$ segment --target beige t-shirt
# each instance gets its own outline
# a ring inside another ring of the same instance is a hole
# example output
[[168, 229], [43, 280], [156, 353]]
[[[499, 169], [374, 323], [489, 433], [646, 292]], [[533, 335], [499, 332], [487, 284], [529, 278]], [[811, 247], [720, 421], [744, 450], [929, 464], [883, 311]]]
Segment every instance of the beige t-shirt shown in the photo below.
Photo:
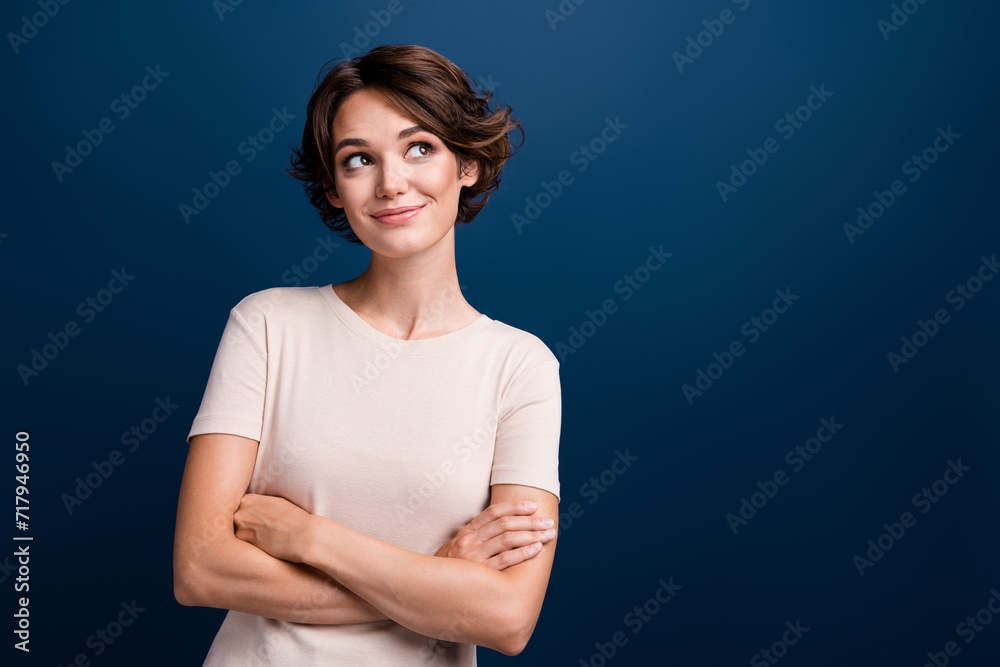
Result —
[[[431, 556], [458, 530], [489, 505], [491, 484], [519, 484], [540, 488], [559, 496], [558, 456], [561, 416], [559, 362], [546, 345], [533, 335], [482, 315], [464, 328], [431, 339], [397, 340], [370, 326], [327, 286], [319, 287], [281, 287], [250, 294], [231, 310], [211, 371], [204, 397], [188, 437], [206, 433], [229, 433], [260, 442], [248, 492], [282, 496], [309, 511], [386, 542]], [[476, 665], [475, 645], [432, 640], [392, 621], [324, 626], [289, 623], [229, 610], [204, 664], [209, 666], [294, 665]]]

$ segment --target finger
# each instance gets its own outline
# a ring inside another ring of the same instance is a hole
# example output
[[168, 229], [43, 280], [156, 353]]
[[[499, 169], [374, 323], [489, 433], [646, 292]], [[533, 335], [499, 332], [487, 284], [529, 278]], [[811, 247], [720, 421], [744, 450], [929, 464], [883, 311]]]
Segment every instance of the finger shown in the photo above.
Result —
[[477, 530], [483, 526], [503, 516], [514, 515], [527, 515], [533, 513], [537, 508], [537, 504], [532, 501], [507, 501], [498, 503], [489, 506], [468, 524], [468, 529]]
[[515, 550], [537, 543], [547, 543], [556, 537], [556, 532], [553, 528], [545, 531], [520, 531], [506, 532], [484, 543], [482, 547], [482, 553], [488, 557], [492, 557], [507, 551]]
[[499, 571], [528, 560], [541, 552], [542, 545], [539, 541], [534, 543], [515, 549], [505, 551], [485, 561], [485, 564]]
[[501, 517], [478, 529], [475, 534], [480, 541], [485, 542], [506, 532], [523, 531], [542, 531], [554, 527], [555, 522], [552, 518], [536, 516], [518, 516], [510, 515]]

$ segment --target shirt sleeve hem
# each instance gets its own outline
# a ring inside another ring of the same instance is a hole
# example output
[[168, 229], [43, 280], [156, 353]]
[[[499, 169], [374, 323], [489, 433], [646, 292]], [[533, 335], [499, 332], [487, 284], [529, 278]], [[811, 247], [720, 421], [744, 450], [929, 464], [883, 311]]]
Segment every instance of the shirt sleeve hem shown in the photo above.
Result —
[[195, 418], [187, 439], [189, 445], [192, 437], [209, 433], [222, 433], [240, 436], [260, 442], [262, 428], [260, 423], [223, 416], [208, 416]]
[[490, 485], [503, 484], [515, 484], [534, 487], [547, 491], [556, 496], [557, 500], [560, 500], [560, 485], [559, 481], [544, 475], [540, 475], [530, 471], [511, 469], [495, 469], [492, 475]]

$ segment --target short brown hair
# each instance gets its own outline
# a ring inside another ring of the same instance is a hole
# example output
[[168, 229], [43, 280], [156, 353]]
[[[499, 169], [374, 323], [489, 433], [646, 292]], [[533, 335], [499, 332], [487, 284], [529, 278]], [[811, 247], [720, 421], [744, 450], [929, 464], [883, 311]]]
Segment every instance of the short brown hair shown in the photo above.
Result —
[[327, 190], [336, 192], [333, 164], [333, 121], [343, 102], [352, 94], [364, 89], [374, 89], [400, 112], [440, 138], [457, 157], [460, 175], [469, 163], [479, 164], [478, 180], [472, 187], [462, 187], [455, 224], [468, 223], [474, 219], [499, 185], [503, 166], [521, 145], [512, 144], [508, 133], [518, 130], [523, 144], [524, 131], [507, 104], [490, 105], [493, 91], [476, 92], [468, 75], [445, 57], [430, 49], [414, 45], [383, 45], [353, 59], [336, 59], [323, 66], [308, 106], [301, 146], [294, 148], [289, 174], [304, 183], [307, 195], [327, 227], [352, 243], [363, 244], [352, 231], [343, 209], [332, 206], [326, 197]]

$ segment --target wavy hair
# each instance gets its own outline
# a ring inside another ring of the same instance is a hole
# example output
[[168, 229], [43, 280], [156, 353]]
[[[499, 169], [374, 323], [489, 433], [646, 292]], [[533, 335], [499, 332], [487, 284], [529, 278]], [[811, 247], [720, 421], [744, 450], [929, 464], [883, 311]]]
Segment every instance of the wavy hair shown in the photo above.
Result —
[[[309, 101], [301, 145], [294, 148], [289, 174], [303, 183], [308, 197], [327, 227], [351, 243], [364, 245], [351, 228], [343, 209], [332, 206], [326, 196], [328, 191], [337, 193], [333, 160], [334, 142], [332, 134], [333, 121], [340, 107], [350, 95], [364, 89], [375, 89], [397, 110], [440, 138], [458, 158], [460, 175], [470, 163], [478, 163], [479, 173], [475, 184], [461, 189], [455, 224], [472, 222], [499, 186], [503, 165], [520, 147], [524, 138], [523, 126], [513, 117], [510, 105], [491, 103], [493, 91], [477, 92], [469, 76], [452, 62], [433, 50], [415, 45], [383, 45], [353, 59], [334, 59], [321, 68], [316, 87]], [[509, 136], [515, 129], [520, 135], [520, 142], [514, 145]]]

